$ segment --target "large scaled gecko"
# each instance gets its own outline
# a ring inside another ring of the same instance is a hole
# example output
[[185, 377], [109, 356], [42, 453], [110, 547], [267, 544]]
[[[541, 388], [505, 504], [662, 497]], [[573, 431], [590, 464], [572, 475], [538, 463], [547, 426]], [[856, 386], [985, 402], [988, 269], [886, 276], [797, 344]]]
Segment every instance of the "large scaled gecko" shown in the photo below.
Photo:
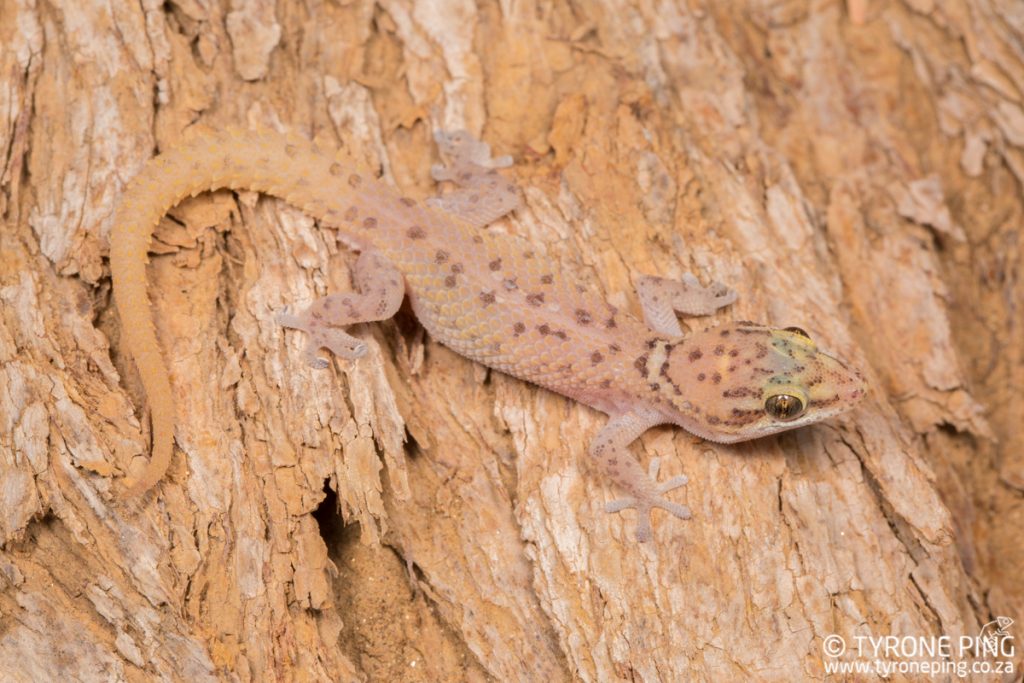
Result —
[[366, 354], [366, 344], [342, 330], [348, 325], [391, 318], [407, 295], [417, 318], [433, 338], [469, 359], [552, 390], [608, 414], [610, 420], [593, 438], [587, 451], [600, 470], [627, 495], [605, 507], [610, 512], [637, 509], [636, 540], [651, 539], [651, 509], [660, 508], [683, 520], [691, 516], [688, 508], [663, 496], [687, 482], [682, 475], [658, 484], [656, 458], [645, 472], [628, 448], [647, 429], [670, 422], [708, 440], [727, 443], [756, 438], [830, 418], [852, 407], [866, 391], [859, 372], [825, 353], [799, 328], [780, 329], [741, 322], [683, 335], [676, 313], [702, 316], [734, 301], [735, 294], [719, 284], [704, 287], [690, 274], [680, 282], [646, 275], [636, 281], [643, 322], [575, 283], [558, 266], [517, 237], [489, 233], [483, 227], [518, 206], [517, 189], [495, 169], [511, 164], [509, 158], [491, 159], [489, 146], [462, 132], [435, 136], [446, 164], [432, 168], [434, 179], [455, 183], [454, 191], [422, 202], [405, 196], [340, 155], [324, 152], [308, 141], [267, 131], [230, 130], [207, 134], [153, 158], [128, 188], [112, 222], [110, 258], [115, 300], [126, 346], [137, 365], [150, 409], [153, 451], [146, 469], [129, 490], [130, 496], [146, 492], [163, 477], [171, 457], [175, 412], [167, 366], [157, 342], [146, 279], [149, 245], [158, 220], [184, 197], [222, 188], [254, 190], [283, 198], [337, 231], [339, 241], [360, 253], [353, 271], [354, 291], [321, 297], [302, 313], [278, 315], [280, 325], [306, 332], [305, 358], [316, 368], [327, 367], [322, 348], [349, 360]]

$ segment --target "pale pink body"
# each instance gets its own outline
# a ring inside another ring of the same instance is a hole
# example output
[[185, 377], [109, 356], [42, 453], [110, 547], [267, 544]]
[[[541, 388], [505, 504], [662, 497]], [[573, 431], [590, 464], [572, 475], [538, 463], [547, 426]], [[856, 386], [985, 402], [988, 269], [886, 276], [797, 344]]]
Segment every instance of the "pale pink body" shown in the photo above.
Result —
[[[270, 133], [230, 131], [202, 138], [153, 160], [127, 190], [111, 236], [111, 261], [116, 297], [128, 347], [140, 370], [152, 411], [154, 455], [150, 466], [131, 491], [140, 494], [159, 481], [169, 463], [174, 414], [166, 368], [156, 343], [145, 280], [145, 262], [153, 228], [165, 211], [186, 196], [221, 187], [255, 190], [280, 196], [339, 231], [339, 239], [362, 253], [354, 270], [355, 291], [324, 297], [300, 315], [281, 314], [280, 323], [308, 333], [307, 361], [316, 366], [326, 365], [318, 353], [324, 347], [346, 358], [359, 358], [366, 347], [341, 329], [345, 325], [391, 317], [407, 294], [418, 319], [433, 338], [474, 361], [553, 390], [611, 415], [611, 421], [593, 440], [588, 453], [630, 496], [608, 509], [639, 508], [638, 539], [650, 538], [649, 510], [659, 506], [684, 519], [690, 511], [661, 497], [686, 481], [682, 477], [658, 486], [629, 453], [628, 445], [650, 426], [672, 422], [708, 439], [731, 441], [757, 437], [823, 419], [848, 408], [864, 393], [860, 377], [839, 361], [817, 350], [804, 333], [742, 324], [717, 328], [683, 338], [674, 312], [705, 314], [733, 301], [736, 296], [718, 284], [704, 289], [691, 276], [678, 283], [648, 276], [637, 281], [646, 324], [612, 306], [562, 274], [554, 264], [518, 238], [490, 234], [483, 226], [518, 206], [517, 190], [493, 168], [509, 162], [490, 160], [488, 147], [461, 133], [437, 138], [450, 166], [434, 168], [435, 178], [456, 182], [459, 190], [425, 202], [404, 197], [343, 159], [316, 151], [310, 143]], [[794, 400], [801, 410], [792, 416]]]

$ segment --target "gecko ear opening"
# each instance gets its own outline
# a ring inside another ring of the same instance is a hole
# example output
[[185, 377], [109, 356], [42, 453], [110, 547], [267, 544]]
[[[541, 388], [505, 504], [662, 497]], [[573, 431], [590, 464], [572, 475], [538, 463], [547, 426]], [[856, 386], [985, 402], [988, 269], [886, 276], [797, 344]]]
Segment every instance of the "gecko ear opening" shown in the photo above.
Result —
[[789, 394], [776, 394], [768, 398], [765, 402], [765, 411], [772, 417], [781, 421], [787, 421], [792, 420], [800, 416], [805, 411], [805, 405], [803, 401], [797, 397]]

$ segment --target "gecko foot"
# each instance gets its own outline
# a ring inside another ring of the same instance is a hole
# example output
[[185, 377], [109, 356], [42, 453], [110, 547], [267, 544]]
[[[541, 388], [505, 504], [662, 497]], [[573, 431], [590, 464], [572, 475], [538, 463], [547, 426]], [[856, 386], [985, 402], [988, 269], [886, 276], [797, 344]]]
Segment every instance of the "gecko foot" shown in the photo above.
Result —
[[326, 348], [338, 356], [345, 359], [354, 360], [365, 356], [367, 352], [367, 344], [341, 330], [323, 326], [322, 322], [316, 321], [312, 316], [305, 314], [296, 316], [291, 314], [286, 309], [275, 316], [275, 321], [284, 327], [306, 331], [309, 336], [303, 353], [307, 364], [316, 369], [323, 369], [329, 366], [329, 361], [319, 356], [320, 349]]
[[431, 172], [435, 181], [450, 181], [465, 185], [471, 185], [470, 178], [475, 179], [475, 173], [470, 176], [462, 175], [474, 167], [481, 169], [507, 168], [513, 164], [511, 156], [505, 155], [492, 159], [490, 145], [477, 139], [465, 130], [449, 132], [437, 129], [434, 133], [434, 139], [440, 153], [448, 163], [432, 165]]
[[735, 302], [737, 296], [735, 291], [720, 283], [714, 281], [707, 287], [703, 286], [692, 273], [685, 273], [680, 280], [672, 280], [660, 277], [647, 275], [639, 277], [636, 282], [636, 290], [641, 303], [645, 321], [652, 330], [674, 337], [680, 336], [682, 332], [676, 314], [677, 312], [689, 316], [700, 316], [712, 314], [719, 309]]
[[[619, 499], [606, 504], [605, 511], [609, 513], [619, 512], [625, 509], [636, 509], [638, 513], [637, 525], [635, 535], [636, 541], [642, 543], [650, 541], [653, 535], [651, 523], [651, 512], [655, 507], [663, 509], [681, 519], [691, 519], [691, 512], [687, 506], [671, 502], [662, 497], [662, 494], [685, 485], [689, 481], [685, 475], [680, 475], [655, 486], [652, 491], [642, 496], [632, 496]], [[651, 482], [656, 482], [660, 466], [660, 458], [654, 458], [650, 463], [648, 475]]]
[[432, 166], [431, 175], [437, 182], [450, 181], [458, 187], [452, 191], [426, 200], [427, 205], [459, 217], [477, 227], [482, 227], [518, 208], [519, 196], [514, 184], [497, 173], [497, 169], [509, 167], [513, 164], [510, 156], [491, 157], [491, 149], [488, 144], [478, 140], [465, 131], [446, 132], [436, 130], [434, 137], [443, 163]]

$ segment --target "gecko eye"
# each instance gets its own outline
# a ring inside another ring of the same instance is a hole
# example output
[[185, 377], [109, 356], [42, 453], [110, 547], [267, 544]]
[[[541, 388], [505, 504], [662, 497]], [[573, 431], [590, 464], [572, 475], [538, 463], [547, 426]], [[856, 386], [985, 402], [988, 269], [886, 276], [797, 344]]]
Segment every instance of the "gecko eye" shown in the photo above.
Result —
[[806, 331], [799, 327], [794, 326], [784, 328], [785, 332], [786, 331], [799, 335], [808, 339], [811, 339], [809, 334]]
[[778, 394], [769, 397], [765, 403], [765, 410], [772, 417], [782, 421], [788, 421], [796, 418], [804, 412], [805, 407], [803, 402], [795, 396], [787, 394]]

